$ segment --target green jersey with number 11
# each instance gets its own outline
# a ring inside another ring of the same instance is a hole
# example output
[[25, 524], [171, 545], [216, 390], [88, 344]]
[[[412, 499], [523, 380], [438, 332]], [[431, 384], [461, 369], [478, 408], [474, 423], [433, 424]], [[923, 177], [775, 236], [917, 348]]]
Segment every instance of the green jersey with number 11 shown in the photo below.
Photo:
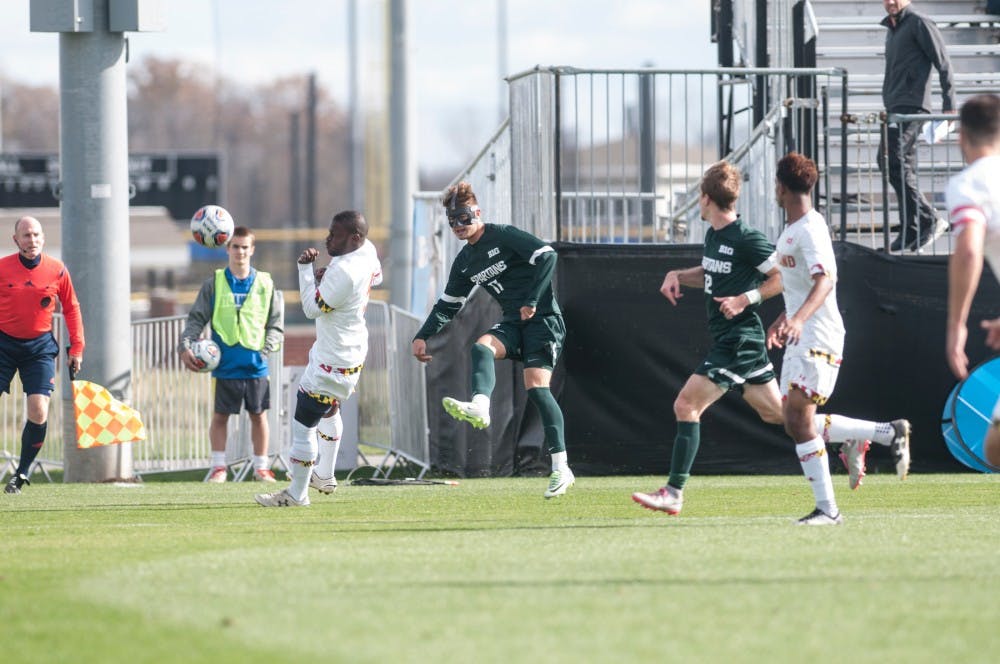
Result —
[[473, 287], [479, 285], [499, 303], [502, 309], [504, 322], [520, 321], [520, 307], [534, 305], [536, 317], [561, 313], [554, 297], [551, 284], [556, 262], [556, 255], [552, 247], [527, 232], [511, 226], [487, 223], [484, 232], [475, 244], [466, 244], [458, 253], [451, 267], [447, 284], [443, 293], [415, 338], [426, 339], [434, 335], [458, 313]]
[[760, 322], [756, 314], [757, 305], [748, 306], [742, 313], [732, 319], [726, 319], [719, 309], [719, 303], [712, 298], [734, 296], [756, 288], [765, 280], [765, 274], [777, 266], [775, 248], [762, 233], [748, 226], [738, 217], [735, 221], [718, 230], [709, 227], [705, 235], [702, 265], [704, 272], [704, 289], [709, 328], [713, 338], [718, 339], [734, 328], [755, 320], [759, 326]]

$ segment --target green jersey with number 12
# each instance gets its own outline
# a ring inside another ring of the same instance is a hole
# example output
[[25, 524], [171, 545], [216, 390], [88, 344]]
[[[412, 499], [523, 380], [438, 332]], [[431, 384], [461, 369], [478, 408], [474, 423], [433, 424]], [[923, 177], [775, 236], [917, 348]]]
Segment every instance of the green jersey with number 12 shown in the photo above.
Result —
[[738, 295], [758, 287], [765, 279], [765, 274], [777, 266], [775, 248], [762, 233], [748, 226], [739, 218], [719, 230], [709, 228], [705, 235], [702, 265], [704, 272], [704, 290], [709, 329], [714, 339], [718, 339], [732, 329], [754, 320], [761, 325], [756, 313], [757, 305], [748, 306], [742, 313], [732, 319], [726, 319], [719, 309], [719, 303], [712, 298]]

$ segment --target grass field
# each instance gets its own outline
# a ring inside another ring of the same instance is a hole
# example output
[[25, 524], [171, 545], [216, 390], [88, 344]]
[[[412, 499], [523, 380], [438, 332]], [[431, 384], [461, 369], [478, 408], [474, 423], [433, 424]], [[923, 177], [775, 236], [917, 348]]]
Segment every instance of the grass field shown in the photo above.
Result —
[[647, 477], [581, 478], [565, 498], [543, 501], [544, 479], [463, 480], [459, 486], [343, 487], [331, 498], [311, 492], [311, 508], [265, 509], [253, 504], [252, 495], [262, 485], [149, 482], [138, 486], [35, 484], [18, 496], [0, 495], [0, 624], [4, 662], [638, 662], [642, 661], [895, 662], [993, 662], [1000, 653], [1000, 476], [915, 475], [903, 483], [890, 476], [870, 476], [858, 492], [849, 492], [843, 475], [835, 477], [846, 522], [842, 527], [800, 528], [791, 521], [812, 509], [811, 493], [802, 477], [697, 477], [689, 484], [684, 515], [674, 518], [644, 510], [629, 500], [631, 490], [653, 490], [662, 479]]

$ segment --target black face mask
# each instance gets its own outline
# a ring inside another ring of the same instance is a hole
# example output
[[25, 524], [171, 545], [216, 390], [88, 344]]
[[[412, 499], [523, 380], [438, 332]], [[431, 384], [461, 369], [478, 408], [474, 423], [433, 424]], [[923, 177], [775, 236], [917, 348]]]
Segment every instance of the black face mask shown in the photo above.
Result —
[[452, 207], [447, 210], [447, 217], [449, 226], [453, 228], [457, 226], [465, 226], [472, 225], [476, 219], [475, 210], [470, 207]]

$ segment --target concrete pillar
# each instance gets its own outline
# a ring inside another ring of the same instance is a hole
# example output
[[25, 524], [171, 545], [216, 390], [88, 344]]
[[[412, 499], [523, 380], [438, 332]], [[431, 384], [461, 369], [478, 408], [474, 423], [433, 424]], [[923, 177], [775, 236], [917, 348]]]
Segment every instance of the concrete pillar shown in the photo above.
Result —
[[[109, 0], [93, 0], [93, 26], [89, 32], [60, 32], [60, 137], [62, 252], [81, 303], [87, 342], [80, 377], [107, 387], [118, 399], [129, 400], [132, 372], [130, 309], [128, 144], [127, 139], [126, 41], [123, 33], [108, 31]], [[66, 391], [65, 432], [65, 482], [96, 482], [133, 476], [131, 444], [76, 450], [72, 396]]]

